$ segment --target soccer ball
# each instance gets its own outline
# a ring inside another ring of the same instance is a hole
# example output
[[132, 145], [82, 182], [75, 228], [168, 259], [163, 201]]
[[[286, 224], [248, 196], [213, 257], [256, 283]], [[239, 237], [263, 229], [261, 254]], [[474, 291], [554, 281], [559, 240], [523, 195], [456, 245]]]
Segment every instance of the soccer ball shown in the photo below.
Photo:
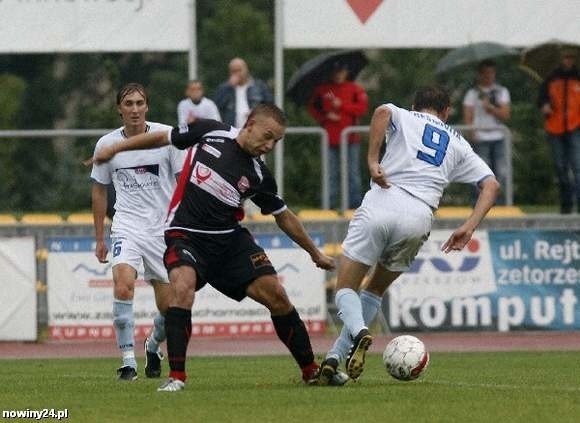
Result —
[[425, 370], [429, 363], [429, 354], [421, 340], [413, 336], [408, 335], [404, 335], [393, 338], [387, 345], [383, 354], [383, 362], [386, 369], [389, 374], [398, 380], [407, 381], [417, 379]]

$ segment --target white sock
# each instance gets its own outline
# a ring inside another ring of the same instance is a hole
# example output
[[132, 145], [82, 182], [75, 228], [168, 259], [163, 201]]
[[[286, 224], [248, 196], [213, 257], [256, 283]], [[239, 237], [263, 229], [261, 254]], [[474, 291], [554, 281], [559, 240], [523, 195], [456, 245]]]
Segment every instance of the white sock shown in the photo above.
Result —
[[[352, 344], [352, 339], [345, 324], [343, 327], [339, 336], [332, 347], [327, 353], [326, 358], [333, 358], [337, 359], [339, 363], [345, 360]], [[365, 290], [360, 293], [360, 297], [362, 308], [362, 313], [365, 324], [369, 326], [375, 318], [381, 303], [381, 298], [374, 294]]]
[[375, 294], [365, 290], [360, 293], [360, 297], [362, 305], [362, 312], [365, 324], [368, 326], [373, 322], [381, 305], [381, 298]]
[[122, 353], [123, 361], [123, 366], [130, 366], [137, 370], [137, 364], [134, 352], [134, 327], [133, 304], [132, 300], [122, 300], [114, 299], [113, 304], [113, 324], [115, 331], [118, 346]]
[[364, 322], [362, 311], [362, 304], [359, 295], [352, 289], [348, 288], [344, 288], [337, 291], [335, 298], [335, 303], [339, 310], [338, 315], [344, 323], [353, 339], [363, 329], [367, 328]]
[[147, 342], [148, 351], [154, 353], [158, 351], [160, 344], [166, 339], [166, 335], [164, 325], [165, 321], [164, 316], [159, 313], [154, 317], [154, 325], [152, 331], [148, 337], [148, 344]]

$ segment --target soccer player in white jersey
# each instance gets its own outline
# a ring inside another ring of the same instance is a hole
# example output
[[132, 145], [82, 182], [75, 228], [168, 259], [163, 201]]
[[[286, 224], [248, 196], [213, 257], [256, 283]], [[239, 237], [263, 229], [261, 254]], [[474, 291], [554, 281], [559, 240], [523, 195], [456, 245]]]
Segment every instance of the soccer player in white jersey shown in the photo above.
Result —
[[[382, 105], [375, 110], [371, 123], [368, 156], [368, 164], [372, 187], [366, 194], [361, 205], [355, 212], [342, 245], [343, 252], [338, 273], [335, 301], [344, 324], [343, 330], [321, 366], [319, 385], [327, 385], [336, 372], [340, 361], [346, 357], [346, 370], [351, 379], [357, 379], [363, 371], [366, 352], [373, 340], [367, 326], [377, 314], [383, 293], [400, 274], [407, 270], [430, 232], [433, 218], [433, 211], [437, 208], [444, 189], [451, 182], [475, 183], [480, 187], [480, 193], [472, 214], [450, 237], [441, 248], [446, 252], [462, 249], [472, 237], [473, 232], [493, 205], [499, 192], [499, 185], [493, 173], [481, 158], [475, 154], [466, 140], [456, 131], [445, 124], [450, 110], [449, 95], [440, 87], [427, 87], [417, 91], [412, 112], [390, 104]], [[357, 294], [363, 279], [372, 266], [375, 266], [365, 290]], [[383, 155], [379, 156], [385, 138], [387, 143]]]
[[[153, 286], [157, 308], [161, 311], [154, 319], [154, 329], [145, 342], [146, 358], [145, 373], [147, 377], [160, 377], [160, 361], [163, 357], [158, 343], [165, 341], [164, 314], [171, 299], [167, 273], [163, 263], [165, 244], [163, 236], [166, 213], [176, 182], [175, 176], [180, 172], [184, 157], [182, 153], [173, 147], [169, 146], [159, 149], [142, 150], [119, 154], [108, 163], [93, 164], [91, 175], [93, 181], [92, 194], [92, 204], [96, 241], [96, 256], [100, 263], [107, 263], [108, 248], [105, 239], [104, 222], [107, 199], [107, 185], [113, 183], [116, 191], [115, 213], [111, 229], [112, 260], [114, 285], [113, 322], [118, 346], [122, 353], [123, 365], [117, 371], [119, 380], [135, 380], [137, 376], [137, 366], [134, 349], [134, 320], [133, 308], [134, 288], [138, 270], [143, 263], [145, 280]], [[117, 93], [117, 107], [124, 125], [99, 139], [95, 151], [141, 133], [172, 129], [170, 126], [146, 121], [148, 98], [145, 89], [139, 84], [129, 83]]]

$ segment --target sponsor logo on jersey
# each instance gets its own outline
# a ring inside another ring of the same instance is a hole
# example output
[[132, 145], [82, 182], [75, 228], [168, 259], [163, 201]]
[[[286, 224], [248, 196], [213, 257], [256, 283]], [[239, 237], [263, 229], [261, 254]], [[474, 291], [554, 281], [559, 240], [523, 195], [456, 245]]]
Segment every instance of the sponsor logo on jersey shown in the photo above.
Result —
[[223, 143], [224, 143], [224, 139], [218, 138], [204, 138], [205, 143], [206, 142]]
[[244, 176], [243, 175], [237, 183], [237, 186], [240, 192], [243, 193], [249, 189], [250, 185], [249, 180]]
[[272, 266], [271, 262], [267, 256], [264, 252], [260, 252], [250, 256], [250, 259], [255, 269], [256, 269], [267, 266]]
[[203, 144], [201, 148], [208, 153], [217, 158], [220, 158], [221, 156], [221, 152], [215, 148], [209, 145], [205, 144]]
[[154, 164], [150, 165], [145, 165], [132, 167], [120, 168], [115, 170], [117, 171], [128, 170], [128, 171], [132, 170], [137, 174], [143, 174], [150, 173], [156, 176], [159, 176], [159, 165], [157, 164]]
[[126, 191], [133, 192], [144, 190], [155, 190], [160, 188], [160, 180], [159, 176], [160, 172], [158, 163], [153, 165], [148, 165], [115, 169], [115, 171], [117, 180], [120, 188]]
[[241, 199], [240, 194], [236, 187], [223, 178], [217, 171], [199, 162], [197, 162], [194, 167], [190, 180], [191, 183], [210, 194], [221, 201], [233, 207], [239, 207]]

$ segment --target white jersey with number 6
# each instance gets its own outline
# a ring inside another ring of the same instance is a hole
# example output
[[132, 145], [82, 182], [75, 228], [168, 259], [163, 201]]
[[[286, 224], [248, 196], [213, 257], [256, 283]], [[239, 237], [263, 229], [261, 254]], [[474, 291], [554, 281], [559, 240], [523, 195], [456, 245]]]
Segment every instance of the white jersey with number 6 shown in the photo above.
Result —
[[[392, 184], [404, 190], [426, 203], [434, 209], [437, 208], [444, 189], [450, 182], [477, 183], [493, 173], [489, 167], [472, 149], [468, 142], [455, 130], [432, 114], [409, 111], [390, 104], [386, 104], [391, 112], [391, 124], [387, 132], [386, 149], [380, 163], [387, 180]], [[375, 189], [379, 187], [373, 182], [370, 186]]]
[[[109, 162], [93, 165], [91, 178], [99, 184], [108, 184], [113, 183], [116, 191], [115, 213], [111, 230], [112, 236], [131, 236], [141, 234], [159, 236], [163, 235], [168, 208], [176, 183], [175, 175], [181, 171], [184, 159], [184, 153], [172, 146], [165, 146], [160, 148], [122, 152], [115, 155]], [[113, 144], [127, 138], [123, 128], [119, 128], [99, 139], [95, 148], [95, 152], [104, 146]], [[147, 132], [166, 131], [171, 131], [172, 127], [158, 123], [147, 122]]]

